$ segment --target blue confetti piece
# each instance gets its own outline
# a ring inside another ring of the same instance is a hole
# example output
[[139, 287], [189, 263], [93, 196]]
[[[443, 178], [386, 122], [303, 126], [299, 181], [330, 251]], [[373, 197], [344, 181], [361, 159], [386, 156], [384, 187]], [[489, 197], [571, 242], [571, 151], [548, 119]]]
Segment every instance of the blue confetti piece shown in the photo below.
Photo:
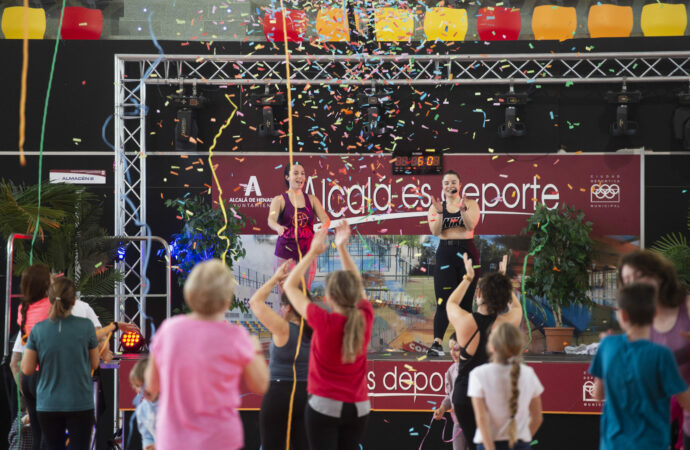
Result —
[[440, 269], [442, 270], [446, 269], [450, 267], [449, 265], [444, 265], [443, 267], [442, 265]]

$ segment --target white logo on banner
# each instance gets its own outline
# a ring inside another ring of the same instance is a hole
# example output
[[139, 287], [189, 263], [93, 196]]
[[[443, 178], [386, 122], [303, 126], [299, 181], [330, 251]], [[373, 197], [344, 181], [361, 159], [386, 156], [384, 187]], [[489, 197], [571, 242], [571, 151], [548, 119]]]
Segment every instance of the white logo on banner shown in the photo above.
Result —
[[595, 184], [591, 186], [591, 192], [590, 199], [592, 203], [620, 203], [620, 186], [617, 184]]
[[590, 174], [590, 207], [595, 208], [620, 208], [621, 198], [622, 182], [620, 174]]
[[259, 186], [258, 181], [256, 176], [252, 175], [249, 180], [246, 186], [244, 194], [245, 196], [249, 196], [254, 190], [256, 196], [261, 196], [261, 190]]

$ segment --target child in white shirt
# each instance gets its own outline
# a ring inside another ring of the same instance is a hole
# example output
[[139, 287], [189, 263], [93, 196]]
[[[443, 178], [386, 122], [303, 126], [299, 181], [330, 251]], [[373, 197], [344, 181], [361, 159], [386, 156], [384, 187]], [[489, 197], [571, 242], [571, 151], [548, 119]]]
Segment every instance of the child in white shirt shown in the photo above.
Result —
[[492, 330], [488, 344], [488, 349], [492, 356], [491, 362], [475, 368], [469, 375], [468, 396], [471, 397], [476, 420], [478, 427], [474, 437], [478, 450], [523, 450], [531, 448], [532, 437], [542, 423], [541, 394], [544, 389], [533, 369], [521, 363], [524, 341], [522, 333], [511, 323], [503, 323]]

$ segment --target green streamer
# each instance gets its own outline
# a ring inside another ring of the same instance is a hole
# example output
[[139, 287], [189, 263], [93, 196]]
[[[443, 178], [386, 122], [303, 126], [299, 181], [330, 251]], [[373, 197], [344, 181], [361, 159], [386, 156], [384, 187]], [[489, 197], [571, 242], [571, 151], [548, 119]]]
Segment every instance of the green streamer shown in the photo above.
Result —
[[47, 114], [55, 67], [58, 48], [61, 38], [61, 32], [63, 21], [66, 0], [62, 0], [62, 5], [53, 55], [44, 105], [39, 148], [38, 186], [38, 203], [36, 223], [31, 243], [29, 264], [33, 265], [33, 250], [35, 241], [37, 236], [40, 223], [41, 195], [42, 187], [42, 161], [43, 155]]
[[538, 229], [543, 230], [546, 235], [544, 241], [533, 250], [526, 255], [523, 262], [523, 266], [521, 288], [522, 303], [523, 313], [528, 330], [529, 338], [528, 346], [532, 341], [532, 332], [530, 322], [527, 316], [526, 307], [526, 294], [525, 287], [526, 275], [527, 261], [529, 256], [534, 256], [540, 251], [541, 251], [546, 242], [548, 238], [548, 232], [546, 229], [549, 223], [549, 219], [547, 217], [546, 223]]

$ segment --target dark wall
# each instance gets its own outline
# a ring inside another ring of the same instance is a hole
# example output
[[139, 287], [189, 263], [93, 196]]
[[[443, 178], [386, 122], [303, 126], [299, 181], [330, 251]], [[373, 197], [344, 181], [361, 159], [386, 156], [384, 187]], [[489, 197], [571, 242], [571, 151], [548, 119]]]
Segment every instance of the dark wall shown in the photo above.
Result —
[[[506, 86], [405, 87], [386, 89], [392, 96], [383, 122], [388, 128], [385, 137], [360, 140], [361, 122], [353, 117], [360, 111], [346, 101], [362, 91], [357, 87], [345, 88], [312, 86], [308, 91], [294, 86], [296, 150], [338, 152], [392, 149], [392, 136], [402, 137], [397, 148], [433, 147], [453, 152], [485, 152], [490, 148], [500, 152], [551, 152], [563, 149], [570, 151], [608, 151], [629, 147], [644, 147], [661, 151], [678, 150], [680, 145], [672, 136], [671, 117], [676, 106], [675, 93], [687, 88], [687, 83], [629, 84], [628, 89], [640, 89], [643, 94], [641, 103], [632, 108], [630, 119], [640, 122], [640, 132], [634, 137], [611, 137], [607, 131], [614, 120], [615, 106], [606, 103], [603, 97], [608, 90], [618, 90], [621, 86], [576, 84], [569, 86], [538, 85], [538, 81], [525, 87], [517, 87], [531, 94], [530, 104], [520, 108], [520, 118], [528, 126], [528, 136], [503, 140], [496, 133], [497, 126], [504, 121], [503, 106], [496, 106], [496, 94], [507, 90]], [[116, 53], [157, 53], [150, 41], [61, 41], [59, 49], [47, 123], [45, 150], [108, 150], [101, 137], [101, 129], [106, 119], [113, 111], [113, 60]], [[211, 99], [210, 105], [199, 113], [199, 150], [206, 150], [219, 126], [231, 113], [232, 107], [224, 97], [227, 93], [240, 108], [239, 114], [220, 138], [216, 149], [231, 151], [279, 151], [287, 149], [285, 139], [258, 138], [255, 128], [258, 124], [259, 110], [249, 105], [250, 95], [261, 90], [235, 87], [221, 88], [201, 86], [201, 90]], [[529, 42], [525, 41], [485, 43], [465, 42], [447, 46], [436, 44], [402, 46], [398, 53], [421, 54], [435, 53], [468, 54], [578, 52], [686, 50], [690, 37], [674, 38], [643, 38]], [[43, 105], [54, 41], [32, 41], [30, 48], [29, 94], [27, 104], [27, 150], [38, 150]], [[171, 151], [176, 109], [164, 99], [176, 87], [148, 86], [149, 114], [147, 144], [150, 151]], [[281, 53], [281, 48], [268, 46], [257, 52], [255, 44], [217, 43], [208, 46], [198, 43], [162, 42], [167, 54], [216, 54]], [[0, 73], [5, 88], [5, 105], [18, 105], [22, 43], [12, 40], [1, 40], [0, 50], [8, 63]], [[18, 116], [16, 107], [6, 107], [0, 112], [4, 131], [0, 136], [0, 150], [16, 149], [18, 138]], [[303, 52], [314, 54], [320, 52], [315, 46], [307, 46]], [[335, 53], [344, 54], [348, 48], [340, 46]], [[112, 141], [112, 126], [107, 135]], [[277, 115], [285, 119], [285, 111]]]

